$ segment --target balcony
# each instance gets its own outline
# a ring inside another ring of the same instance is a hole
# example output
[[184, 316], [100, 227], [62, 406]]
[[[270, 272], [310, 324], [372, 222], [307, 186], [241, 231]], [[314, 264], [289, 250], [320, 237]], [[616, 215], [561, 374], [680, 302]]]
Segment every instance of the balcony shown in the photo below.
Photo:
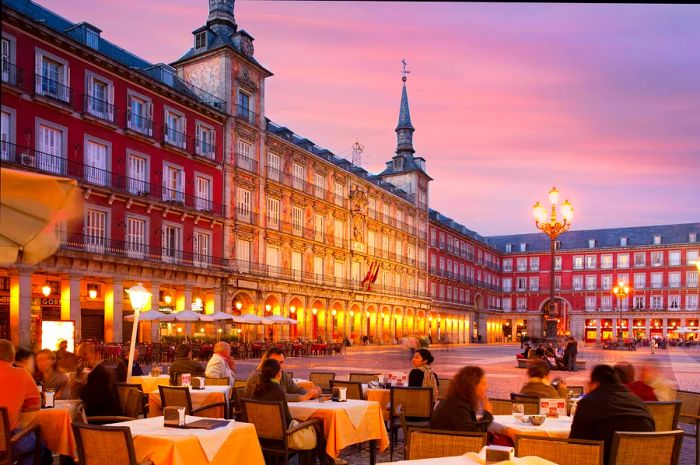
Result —
[[236, 118], [254, 126], [257, 126], [258, 122], [258, 114], [253, 111], [249, 108], [244, 107], [240, 106], [236, 106], [236, 110], [235, 114]]
[[171, 206], [192, 210], [203, 213], [221, 216], [225, 214], [223, 205], [201, 197], [190, 195], [180, 191], [149, 183], [145, 180], [132, 178], [83, 163], [9, 143], [3, 143], [1, 157], [3, 162], [25, 169], [70, 177], [88, 185], [87, 187], [95, 186], [130, 196], [136, 196], [147, 202], [161, 202]]
[[216, 159], [216, 146], [209, 142], [195, 138], [195, 155], [202, 157], [208, 160], [215, 161]]
[[141, 134], [148, 137], [153, 137], [153, 129], [154, 123], [152, 119], [143, 116], [132, 112], [129, 109], [126, 113], [126, 128], [136, 133]]
[[2, 65], [1, 76], [2, 82], [16, 87], [21, 87], [22, 85], [23, 69], [8, 61], [2, 61]]
[[106, 101], [99, 99], [87, 94], [83, 94], [84, 105], [83, 109], [84, 113], [106, 122], [114, 124], [115, 122], [115, 117], [117, 110], [115, 106]]
[[171, 147], [178, 149], [182, 151], [187, 151], [187, 137], [185, 133], [178, 130], [174, 127], [166, 125], [162, 125], [162, 137], [161, 141], [165, 144]]
[[245, 223], [257, 225], [258, 223], [258, 213], [252, 211], [248, 208], [241, 208], [239, 207], [235, 209], [235, 219]]
[[278, 169], [268, 166], [267, 169], [267, 178], [277, 182], [280, 182], [281, 178], [281, 173]]
[[253, 173], [258, 173], [258, 162], [252, 158], [244, 154], [236, 153], [236, 167]]
[[35, 74], [35, 95], [47, 97], [60, 102], [70, 104], [71, 100], [71, 88], [61, 82], [39, 74]]

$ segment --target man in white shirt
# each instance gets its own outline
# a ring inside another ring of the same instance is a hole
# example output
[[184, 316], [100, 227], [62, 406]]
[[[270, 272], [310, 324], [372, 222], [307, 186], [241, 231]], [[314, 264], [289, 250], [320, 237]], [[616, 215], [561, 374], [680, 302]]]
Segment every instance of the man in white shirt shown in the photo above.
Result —
[[231, 357], [231, 348], [229, 344], [225, 342], [217, 342], [214, 347], [214, 353], [210, 359], [206, 367], [205, 374], [206, 377], [219, 378], [229, 378], [229, 385], [233, 385], [234, 381], [234, 375], [235, 365], [234, 361]]

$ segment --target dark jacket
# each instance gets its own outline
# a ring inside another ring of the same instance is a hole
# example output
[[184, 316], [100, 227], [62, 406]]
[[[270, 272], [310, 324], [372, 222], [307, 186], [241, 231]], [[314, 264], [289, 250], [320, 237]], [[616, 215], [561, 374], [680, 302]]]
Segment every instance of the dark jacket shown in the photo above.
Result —
[[189, 373], [193, 376], [205, 376], [205, 367], [200, 363], [188, 358], [181, 358], [174, 361], [169, 368], [170, 382], [171, 385], [176, 385], [176, 374]]
[[614, 431], [655, 432], [655, 423], [651, 415], [646, 408], [642, 400], [628, 390], [624, 385], [617, 383], [615, 384], [603, 384], [583, 398], [578, 402], [569, 438], [577, 439], [600, 440], [605, 441], [604, 464], [608, 464], [613, 435]]
[[555, 387], [551, 385], [545, 384], [541, 381], [533, 380], [529, 380], [520, 390], [520, 394], [542, 398], [568, 398], [568, 391], [562, 386]]
[[286, 425], [289, 426], [293, 418], [290, 412], [287, 404], [285, 392], [279, 383], [273, 382], [267, 389], [260, 393], [253, 391], [251, 397], [253, 400], [257, 400], [271, 402], [283, 402], [283, 408], [285, 412]]
[[81, 391], [80, 397], [83, 402], [85, 412], [87, 416], [103, 416], [122, 415], [122, 411], [114, 389], [114, 384], [116, 380], [116, 376], [114, 372], [108, 368], [102, 363], [98, 363], [91, 371], [88, 375], [86, 384]]
[[459, 431], [486, 432], [488, 427], [493, 420], [493, 416], [490, 412], [484, 411], [483, 420], [477, 421], [475, 412], [471, 405], [457, 397], [448, 397], [441, 401], [433, 414], [430, 425], [431, 429], [438, 429], [452, 431]]
[[[282, 374], [282, 378], [280, 382], [280, 386], [285, 393], [287, 402], [297, 402], [301, 400], [300, 397], [306, 394], [306, 390], [298, 386], [283, 370]], [[257, 384], [259, 378], [260, 372], [256, 370], [251, 374], [247, 380], [243, 396], [245, 398], [251, 398], [256, 384]]]
[[565, 360], [569, 360], [571, 358], [575, 360], [577, 356], [577, 343], [574, 339], [574, 341], [569, 341], [566, 346], [565, 349], [564, 358]]

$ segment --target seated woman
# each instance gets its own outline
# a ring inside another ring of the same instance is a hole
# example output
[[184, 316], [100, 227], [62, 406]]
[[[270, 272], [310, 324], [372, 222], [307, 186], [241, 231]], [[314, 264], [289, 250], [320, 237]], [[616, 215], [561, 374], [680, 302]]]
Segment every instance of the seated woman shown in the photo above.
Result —
[[439, 383], [437, 377], [437, 376], [432, 370], [431, 365], [434, 359], [429, 350], [421, 348], [415, 351], [412, 360], [413, 369], [409, 372], [408, 383], [408, 387], [429, 387], [433, 388], [433, 400], [437, 400]]
[[42, 349], [36, 356], [36, 366], [38, 374], [38, 379], [42, 384], [44, 390], [52, 390], [56, 393], [54, 398], [58, 400], [66, 399], [70, 399], [70, 391], [68, 388], [68, 376], [56, 370], [56, 356], [54, 352], [48, 349]]
[[261, 365], [258, 380], [251, 397], [255, 400], [259, 400], [273, 402], [283, 402], [286, 426], [292, 422], [293, 418], [290, 412], [287, 404], [285, 392], [280, 383], [282, 376], [282, 372], [280, 362], [274, 359], [266, 359]]
[[[466, 366], [456, 373], [450, 382], [446, 396], [440, 403], [434, 412], [431, 421], [431, 428], [444, 430], [486, 432], [493, 419], [491, 412], [492, 408], [486, 393], [488, 387], [484, 371], [478, 366]], [[483, 416], [482, 420], [477, 420], [476, 414], [480, 403], [483, 408]]]

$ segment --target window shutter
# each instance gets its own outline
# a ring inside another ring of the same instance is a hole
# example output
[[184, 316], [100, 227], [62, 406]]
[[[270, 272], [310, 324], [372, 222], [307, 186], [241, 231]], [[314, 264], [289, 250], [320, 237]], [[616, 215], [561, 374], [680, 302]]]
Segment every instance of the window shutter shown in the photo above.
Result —
[[[35, 55], [35, 74], [38, 76], [42, 76], [42, 55], [37, 51]], [[42, 84], [41, 86], [42, 79], [35, 79], [35, 91], [41, 95]]]

